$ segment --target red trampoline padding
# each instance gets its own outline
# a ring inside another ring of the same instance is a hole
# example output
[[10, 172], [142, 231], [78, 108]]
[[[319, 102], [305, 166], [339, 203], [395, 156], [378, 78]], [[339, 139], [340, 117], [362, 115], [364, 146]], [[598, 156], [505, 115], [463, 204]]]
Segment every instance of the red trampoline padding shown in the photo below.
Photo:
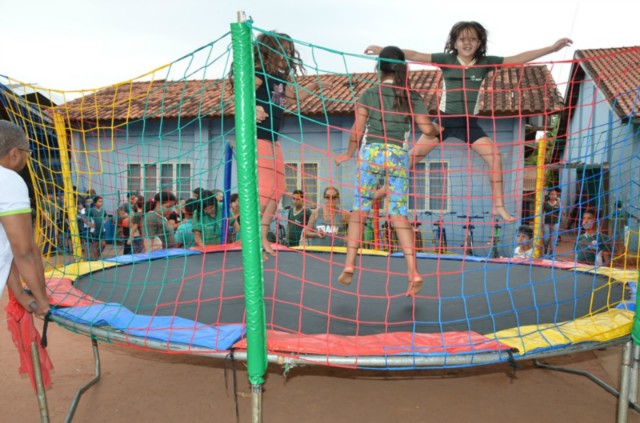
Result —
[[73, 283], [72, 280], [65, 278], [50, 278], [45, 281], [49, 292], [49, 300], [50, 304], [60, 307], [88, 306], [90, 305], [102, 303], [102, 301], [97, 300], [73, 287]]
[[[361, 336], [347, 336], [324, 334], [312, 335], [294, 334], [277, 331], [267, 330], [267, 350], [299, 354], [311, 354], [341, 356], [366, 356], [450, 354], [492, 352], [513, 350], [510, 346], [501, 343], [474, 332], [453, 332], [426, 334], [403, 332]], [[234, 345], [235, 348], [246, 349], [246, 340], [243, 339]]]

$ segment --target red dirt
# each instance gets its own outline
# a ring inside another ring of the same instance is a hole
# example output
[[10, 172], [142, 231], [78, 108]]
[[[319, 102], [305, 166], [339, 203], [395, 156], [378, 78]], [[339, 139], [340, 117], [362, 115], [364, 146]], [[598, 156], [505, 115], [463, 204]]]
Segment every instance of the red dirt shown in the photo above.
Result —
[[[319, 367], [300, 367], [292, 369], [287, 380], [282, 377], [282, 368], [270, 365], [263, 397], [263, 422], [327, 422], [336, 423], [360, 421], [371, 423], [397, 421], [404, 423], [422, 422], [563, 422], [599, 423], [615, 421], [617, 403], [615, 398], [585, 378], [536, 368], [529, 362], [523, 362], [515, 374], [506, 364], [473, 369], [422, 372], [369, 372]], [[236, 422], [231, 373], [227, 376], [230, 388], [225, 390], [223, 362], [207, 358], [146, 352], [100, 343], [103, 376], [101, 380], [84, 395], [74, 418], [74, 422]], [[51, 422], [63, 422], [76, 389], [92, 377], [94, 369], [90, 340], [52, 324], [49, 333], [49, 351], [56, 370], [52, 377], [53, 387], [47, 391]], [[4, 316], [0, 333], [0, 395], [3, 399], [2, 422], [38, 422], [39, 418], [36, 400], [29, 381], [18, 375], [18, 353], [11, 343]], [[587, 370], [616, 387], [620, 347], [601, 351], [580, 353], [552, 359], [547, 362]], [[238, 395], [241, 422], [251, 422], [251, 399], [244, 363], [237, 363]], [[629, 422], [640, 422], [640, 415], [630, 410]], [[6, 292], [0, 302], [3, 311], [7, 300]]]

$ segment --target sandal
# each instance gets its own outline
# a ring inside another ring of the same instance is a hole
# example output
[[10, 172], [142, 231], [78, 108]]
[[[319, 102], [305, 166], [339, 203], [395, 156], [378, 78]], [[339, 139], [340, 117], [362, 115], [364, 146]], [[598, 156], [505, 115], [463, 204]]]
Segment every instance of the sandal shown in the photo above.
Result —
[[354, 269], [352, 268], [345, 268], [340, 275], [338, 279], [338, 282], [343, 286], [349, 286], [352, 282], [353, 281]]

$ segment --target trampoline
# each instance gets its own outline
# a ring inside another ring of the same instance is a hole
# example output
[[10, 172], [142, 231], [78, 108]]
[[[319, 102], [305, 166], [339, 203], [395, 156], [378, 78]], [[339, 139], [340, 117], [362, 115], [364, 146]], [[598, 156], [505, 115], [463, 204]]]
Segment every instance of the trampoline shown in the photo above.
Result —
[[[344, 288], [336, 282], [345, 256], [337, 252], [299, 251], [285, 249], [264, 264], [264, 291], [267, 327], [267, 345], [272, 361], [280, 361], [282, 357], [309, 362], [367, 367], [455, 366], [504, 361], [557, 351], [586, 343], [624, 338], [629, 332], [633, 316], [624, 300], [630, 294], [625, 283], [600, 274], [555, 266], [543, 261], [514, 263], [505, 260], [491, 261], [468, 257], [421, 255], [420, 266], [426, 283], [418, 298], [405, 297], [404, 258], [384, 255], [362, 255], [353, 285]], [[85, 263], [86, 269], [66, 269], [51, 280], [70, 277], [69, 283], [57, 283], [55, 288], [62, 307], [55, 310], [55, 320], [64, 326], [108, 340], [158, 349], [212, 354], [244, 351], [245, 307], [241, 251], [232, 249], [205, 253], [183, 250], [166, 250], [151, 256], [119, 256], [104, 262]], [[597, 330], [599, 318], [614, 321], [615, 328], [605, 321], [606, 340]], [[78, 275], [72, 287], [70, 280]]]

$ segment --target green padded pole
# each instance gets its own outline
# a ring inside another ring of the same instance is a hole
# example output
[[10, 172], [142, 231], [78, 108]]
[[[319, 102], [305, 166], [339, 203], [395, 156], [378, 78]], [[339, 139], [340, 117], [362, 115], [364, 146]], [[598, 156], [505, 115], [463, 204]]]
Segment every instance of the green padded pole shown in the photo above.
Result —
[[240, 213], [242, 217], [241, 232], [247, 331], [247, 358], [249, 382], [253, 385], [260, 385], [264, 383], [264, 375], [267, 365], [264, 295], [261, 234], [257, 169], [257, 160], [255, 80], [253, 60], [253, 49], [250, 25], [246, 22], [231, 24], [235, 97], [235, 114], [238, 193], [240, 200]]
[[640, 318], [638, 312], [640, 306], [640, 302], [638, 299], [637, 291], [640, 286], [640, 270], [638, 273], [638, 279], [636, 285], [636, 306], [635, 310], [634, 319], [631, 335], [632, 335], [632, 339], [635, 345], [640, 345]]

